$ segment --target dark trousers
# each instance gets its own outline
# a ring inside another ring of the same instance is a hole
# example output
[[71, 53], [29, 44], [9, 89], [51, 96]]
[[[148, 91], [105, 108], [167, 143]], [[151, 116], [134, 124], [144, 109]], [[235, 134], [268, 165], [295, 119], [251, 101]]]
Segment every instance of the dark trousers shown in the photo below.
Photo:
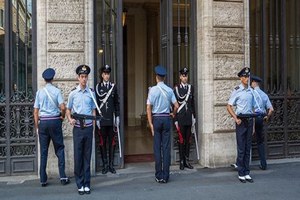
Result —
[[153, 143], [155, 162], [155, 175], [157, 179], [163, 179], [167, 181], [168, 181], [169, 177], [170, 159], [170, 150], [171, 152], [170, 143], [170, 137], [171, 121], [170, 117], [153, 117], [154, 135], [154, 145]]
[[191, 132], [191, 125], [181, 125], [179, 122], [179, 127], [182, 135], [183, 143], [183, 144], [187, 145], [185, 144], [190, 144]]
[[90, 165], [92, 148], [93, 130], [93, 126], [89, 126], [82, 129], [79, 127], [74, 127], [73, 130], [74, 155], [74, 171], [76, 182], [78, 189], [82, 187], [82, 186], [86, 187], [90, 187]]
[[102, 148], [102, 156], [103, 162], [107, 162], [107, 144], [108, 142], [109, 154], [109, 161], [112, 162], [113, 162], [113, 155], [115, 143], [114, 137], [115, 135], [113, 130], [113, 126], [101, 126], [100, 132], [99, 137], [100, 135], [100, 148]]
[[236, 125], [236, 130], [237, 150], [237, 159], [236, 163], [238, 167], [238, 172], [239, 176], [243, 176], [251, 174], [250, 173], [250, 166], [249, 168], [250, 160], [250, 155], [252, 140], [253, 125], [253, 121], [250, 117], [249, 119], [243, 119], [240, 125]]
[[265, 155], [264, 135], [263, 127], [264, 127], [263, 117], [257, 117], [255, 120], [255, 129], [257, 144], [258, 152], [260, 160], [260, 164], [263, 168], [267, 167], [267, 165]]
[[47, 181], [47, 175], [46, 170], [48, 154], [48, 150], [50, 142], [50, 140], [52, 140], [55, 152], [56, 155], [58, 159], [58, 163], [59, 171], [60, 178], [64, 178], [66, 177], [65, 170], [65, 161], [64, 146], [62, 130], [62, 121], [59, 119], [55, 119], [51, 120], [41, 120], [39, 124], [39, 132], [40, 154], [40, 182], [42, 183], [46, 183]]

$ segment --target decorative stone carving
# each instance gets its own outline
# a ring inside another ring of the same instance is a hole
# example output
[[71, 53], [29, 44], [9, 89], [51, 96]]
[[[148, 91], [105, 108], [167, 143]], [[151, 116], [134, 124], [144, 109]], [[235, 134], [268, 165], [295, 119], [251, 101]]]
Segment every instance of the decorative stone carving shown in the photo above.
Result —
[[243, 19], [244, 21], [243, 14], [243, 5], [242, 3], [238, 3], [218, 2], [214, 2], [213, 4], [214, 14], [214, 18], [213, 16], [214, 22], [214, 26], [243, 26]]
[[84, 25], [82, 24], [67, 24], [49, 23], [48, 26], [48, 51], [83, 51], [84, 49], [85, 38], [84, 35]]
[[72, 79], [76, 78], [76, 75], [75, 70], [78, 65], [83, 64], [84, 64], [85, 57], [84, 53], [74, 53], [70, 52], [70, 53], [49, 52], [48, 55], [48, 65], [56, 70], [56, 74], [55, 78], [58, 79]]
[[215, 53], [221, 52], [224, 53], [228, 52], [235, 53], [243, 53], [244, 51], [244, 30], [241, 28], [214, 28], [215, 32], [214, 49]]
[[83, 22], [84, 20], [84, 0], [48, 0], [48, 21], [62, 21], [79, 22]]
[[216, 80], [215, 82], [214, 80], [214, 87], [215, 93], [214, 91], [215, 97], [215, 105], [226, 104], [228, 104], [227, 103], [232, 92], [234, 88], [240, 84], [240, 82], [239, 80], [233, 81]]
[[237, 77], [237, 73], [244, 67], [244, 55], [224, 54], [217, 54], [215, 55], [214, 56], [214, 75], [216, 79], [229, 78], [235, 78]]

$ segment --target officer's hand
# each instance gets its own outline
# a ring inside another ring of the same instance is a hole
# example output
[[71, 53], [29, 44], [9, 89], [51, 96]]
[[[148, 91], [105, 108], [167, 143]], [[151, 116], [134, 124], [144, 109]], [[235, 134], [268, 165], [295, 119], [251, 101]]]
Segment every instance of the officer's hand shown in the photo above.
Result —
[[74, 126], [76, 122], [76, 120], [74, 119], [72, 119], [69, 121], [70, 125]]
[[268, 122], [268, 118], [269, 120], [268, 116], [266, 116], [263, 118], [264, 122]]
[[97, 119], [96, 124], [99, 130], [100, 128], [101, 130], [100, 125], [100, 121], [98, 120]]
[[240, 125], [242, 121], [240, 121], [242, 120], [237, 118], [235, 121], [237, 124], [238, 125]]
[[153, 124], [149, 124], [152, 136], [154, 136], [154, 129]]
[[175, 121], [174, 123], [177, 128], [178, 126], [178, 121]]

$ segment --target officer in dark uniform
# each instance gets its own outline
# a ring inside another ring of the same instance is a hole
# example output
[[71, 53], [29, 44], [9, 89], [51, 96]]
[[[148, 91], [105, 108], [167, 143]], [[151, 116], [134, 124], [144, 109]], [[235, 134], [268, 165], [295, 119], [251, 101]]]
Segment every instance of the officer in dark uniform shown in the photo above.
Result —
[[[152, 135], [154, 138], [154, 145], [153, 143], [155, 162], [155, 178], [156, 182], [161, 183], [167, 183], [169, 179], [170, 155], [171, 148], [170, 147], [171, 117], [175, 118], [174, 117], [176, 113], [178, 108], [178, 104], [175, 97], [173, 90], [164, 83], [165, 77], [167, 73], [165, 68], [161, 66], [155, 66], [156, 79], [157, 85], [151, 87], [148, 94], [147, 103], [147, 116]], [[170, 106], [171, 102], [174, 106], [173, 113], [171, 113]]]
[[[96, 94], [97, 104], [99, 105], [103, 118], [100, 125], [101, 128], [97, 130], [99, 134], [100, 140], [100, 148], [102, 159], [103, 165], [102, 174], [106, 174], [109, 171], [115, 175], [116, 171], [113, 166], [115, 145], [116, 144], [115, 137], [116, 136], [115, 131], [120, 122], [119, 117], [120, 113], [119, 98], [116, 84], [110, 82], [110, 78], [111, 68], [109, 65], [106, 65], [101, 68], [100, 74], [101, 72], [101, 82], [96, 85]], [[108, 160], [107, 157], [107, 145], [108, 147]], [[98, 111], [96, 115], [99, 115]]]
[[177, 114], [175, 118], [175, 123], [178, 133], [179, 140], [178, 143], [179, 147], [180, 165], [180, 170], [184, 170], [184, 167], [191, 169], [194, 167], [189, 163], [189, 157], [191, 137], [191, 130], [192, 124], [196, 122], [195, 117], [194, 100], [194, 90], [192, 85], [188, 84], [188, 74], [189, 70], [185, 67], [180, 70], [180, 79], [181, 83], [175, 86], [174, 90], [175, 96], [179, 105], [179, 109], [177, 110]]
[[65, 106], [62, 95], [60, 90], [53, 85], [52, 84], [53, 79], [55, 74], [55, 70], [51, 68], [47, 68], [42, 75], [46, 83], [45, 87], [40, 89], [37, 91], [34, 106], [34, 119], [36, 132], [39, 136], [40, 148], [40, 182], [42, 187], [45, 187], [47, 184], [47, 178], [46, 167], [47, 163], [48, 151], [50, 140], [52, 140], [55, 151], [55, 153], [58, 158], [58, 162], [59, 172], [61, 184], [65, 185], [71, 181], [66, 177], [65, 170], [65, 160], [64, 145], [62, 129], [62, 122], [65, 116]]
[[255, 100], [255, 113], [259, 114], [257, 118], [255, 118], [255, 131], [257, 143], [258, 152], [260, 160], [260, 169], [265, 170], [267, 169], [267, 164], [265, 155], [264, 134], [264, 122], [268, 122], [268, 121], [274, 110], [269, 98], [267, 94], [260, 89], [259, 85], [262, 81], [262, 79], [257, 76], [252, 75], [250, 76], [251, 82], [251, 87], [253, 88], [253, 92]]
[[73, 118], [71, 114], [75, 113], [84, 115], [95, 116], [96, 114], [96, 106], [94, 102], [93, 97], [95, 100], [95, 94], [93, 90], [87, 86], [88, 76], [90, 72], [90, 68], [86, 65], [81, 65], [77, 67], [76, 72], [78, 76], [79, 83], [77, 87], [72, 90], [68, 97], [67, 110], [66, 114], [69, 122], [73, 127], [74, 159], [74, 172], [79, 195], [90, 194], [90, 166], [92, 149], [93, 129], [94, 124], [92, 120], [85, 120], [82, 122]]
[[[241, 182], [244, 183], [247, 181], [249, 182], [253, 182], [253, 180], [250, 176], [250, 166], [249, 168], [250, 160], [250, 153], [252, 140], [253, 124], [253, 119], [250, 117], [242, 117], [244, 116], [249, 116], [254, 113], [254, 109], [255, 103], [252, 90], [250, 86], [248, 80], [249, 82], [250, 69], [246, 67], [241, 70], [238, 74], [238, 78], [240, 76], [241, 84], [234, 89], [231, 95], [227, 105], [227, 109], [230, 115], [234, 118], [236, 125], [237, 154], [237, 159], [236, 163], [238, 167], [238, 177]], [[236, 106], [236, 111], [233, 110], [233, 106]]]

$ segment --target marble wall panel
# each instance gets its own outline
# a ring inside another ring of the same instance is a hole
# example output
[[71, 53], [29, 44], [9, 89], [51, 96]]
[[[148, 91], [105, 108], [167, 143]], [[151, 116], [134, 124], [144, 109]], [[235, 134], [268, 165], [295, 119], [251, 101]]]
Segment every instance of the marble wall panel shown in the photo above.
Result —
[[48, 55], [48, 65], [56, 70], [56, 74], [55, 78], [58, 79], [72, 79], [76, 78], [76, 74], [75, 71], [77, 66], [83, 64], [84, 64], [85, 56], [83, 52], [82, 53], [72, 52], [67, 53], [53, 52], [49, 52]]
[[224, 53], [228, 52], [233, 53], [243, 53], [244, 51], [244, 30], [241, 28], [215, 28], [214, 31], [215, 31], [214, 50], [215, 53], [221, 52]]
[[53, 23], [49, 23], [48, 26], [48, 51], [83, 51], [85, 46], [84, 28], [84, 24], [67, 24]]
[[47, 4], [48, 8], [48, 21], [62, 21], [79, 22], [83, 22], [84, 20], [84, 0], [48, 0]]
[[214, 25], [215, 27], [218, 26], [243, 26], [244, 19], [243, 16], [243, 5], [242, 3], [238, 3], [218, 2], [214, 2], [213, 6], [214, 14], [213, 21], [214, 19]]
[[214, 131], [216, 131], [218, 132], [232, 130], [232, 132], [235, 128], [235, 124], [233, 119], [229, 114], [226, 108], [226, 106], [215, 106], [214, 109]]
[[214, 75], [215, 79], [234, 78], [238, 77], [237, 76], [237, 74], [244, 66], [244, 55], [240, 54], [215, 54], [213, 60], [214, 58]]

